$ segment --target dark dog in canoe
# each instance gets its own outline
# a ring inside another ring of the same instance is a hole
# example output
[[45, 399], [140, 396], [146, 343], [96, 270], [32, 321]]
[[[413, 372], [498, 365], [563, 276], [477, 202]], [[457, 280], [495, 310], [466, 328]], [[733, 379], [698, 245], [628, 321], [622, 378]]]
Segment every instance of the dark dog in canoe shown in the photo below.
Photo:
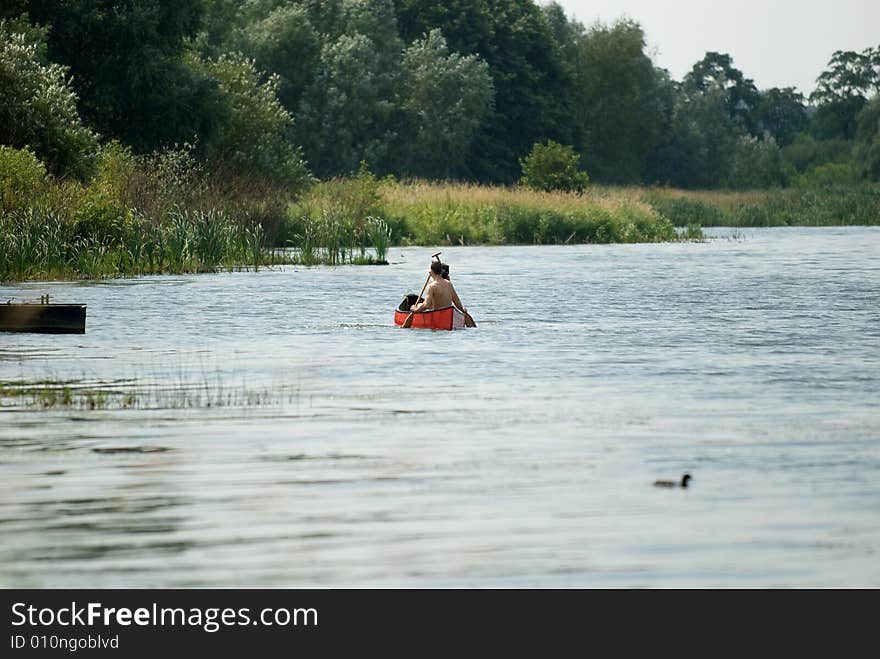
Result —
[[401, 311], [408, 312], [412, 306], [418, 302], [424, 301], [424, 299], [415, 294], [407, 294], [403, 300], [400, 304], [398, 308]]

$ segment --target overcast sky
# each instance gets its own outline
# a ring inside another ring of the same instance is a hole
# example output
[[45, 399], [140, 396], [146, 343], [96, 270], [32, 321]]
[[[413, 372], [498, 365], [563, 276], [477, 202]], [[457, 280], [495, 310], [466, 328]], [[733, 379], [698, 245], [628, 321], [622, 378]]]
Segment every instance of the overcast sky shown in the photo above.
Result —
[[[815, 89], [815, 78], [823, 71], [834, 50], [862, 50], [880, 45], [880, 0], [732, 0], [725, 2], [710, 0], [680, 0], [663, 2], [648, 0], [557, 0], [569, 16], [588, 26], [597, 20], [609, 23], [622, 15], [634, 19], [641, 24], [656, 65], [668, 69], [674, 79], [680, 80], [708, 50], [731, 54], [736, 66], [760, 88], [795, 86], [806, 95]], [[538, 0], [539, 4], [549, 4], [549, 0]]]

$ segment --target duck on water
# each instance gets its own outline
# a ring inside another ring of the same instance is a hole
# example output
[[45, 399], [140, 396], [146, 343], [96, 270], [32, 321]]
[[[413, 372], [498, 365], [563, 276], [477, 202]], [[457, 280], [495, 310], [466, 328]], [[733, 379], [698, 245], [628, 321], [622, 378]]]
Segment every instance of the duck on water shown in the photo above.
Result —
[[654, 486], [658, 487], [671, 488], [678, 487], [687, 488], [688, 484], [691, 479], [690, 473], [685, 473], [679, 482], [667, 480], [659, 480], [655, 481]]

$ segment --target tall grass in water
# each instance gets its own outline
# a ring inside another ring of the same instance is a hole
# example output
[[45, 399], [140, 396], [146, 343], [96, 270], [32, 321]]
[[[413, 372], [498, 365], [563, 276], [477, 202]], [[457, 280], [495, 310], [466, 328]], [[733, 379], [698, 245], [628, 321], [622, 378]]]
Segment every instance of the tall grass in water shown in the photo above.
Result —
[[63, 217], [51, 209], [33, 207], [12, 212], [0, 217], [0, 280], [16, 280], [57, 277], [91, 278], [159, 273], [214, 272], [220, 267], [231, 269], [242, 266], [257, 267], [277, 259], [265, 249], [262, 227], [258, 224], [248, 227], [234, 221], [223, 211], [209, 209], [204, 211], [175, 208], [157, 221], [134, 211], [115, 219], [103, 233], [85, 233], [84, 227], [72, 219]]
[[180, 381], [164, 385], [148, 384], [130, 380], [122, 384], [83, 379], [77, 380], [48, 380], [40, 382], [0, 382], [0, 408], [29, 408], [94, 410], [247, 408], [280, 405], [296, 401], [300, 395], [299, 386], [281, 385], [277, 384], [270, 387], [231, 386], [220, 381]]
[[386, 255], [392, 239], [392, 230], [384, 220], [380, 217], [368, 216], [367, 218], [369, 235], [370, 240], [375, 248], [376, 256], [376, 260], [380, 262], [386, 262]]

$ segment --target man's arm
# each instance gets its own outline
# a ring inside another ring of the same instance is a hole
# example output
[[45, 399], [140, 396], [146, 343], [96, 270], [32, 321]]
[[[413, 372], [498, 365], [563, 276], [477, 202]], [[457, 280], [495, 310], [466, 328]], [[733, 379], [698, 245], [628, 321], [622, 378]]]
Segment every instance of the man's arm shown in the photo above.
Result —
[[428, 287], [426, 291], [424, 301], [421, 303], [416, 303], [410, 307], [410, 311], [419, 311], [432, 308], [434, 295], [433, 294], [434, 286], [433, 281]]

